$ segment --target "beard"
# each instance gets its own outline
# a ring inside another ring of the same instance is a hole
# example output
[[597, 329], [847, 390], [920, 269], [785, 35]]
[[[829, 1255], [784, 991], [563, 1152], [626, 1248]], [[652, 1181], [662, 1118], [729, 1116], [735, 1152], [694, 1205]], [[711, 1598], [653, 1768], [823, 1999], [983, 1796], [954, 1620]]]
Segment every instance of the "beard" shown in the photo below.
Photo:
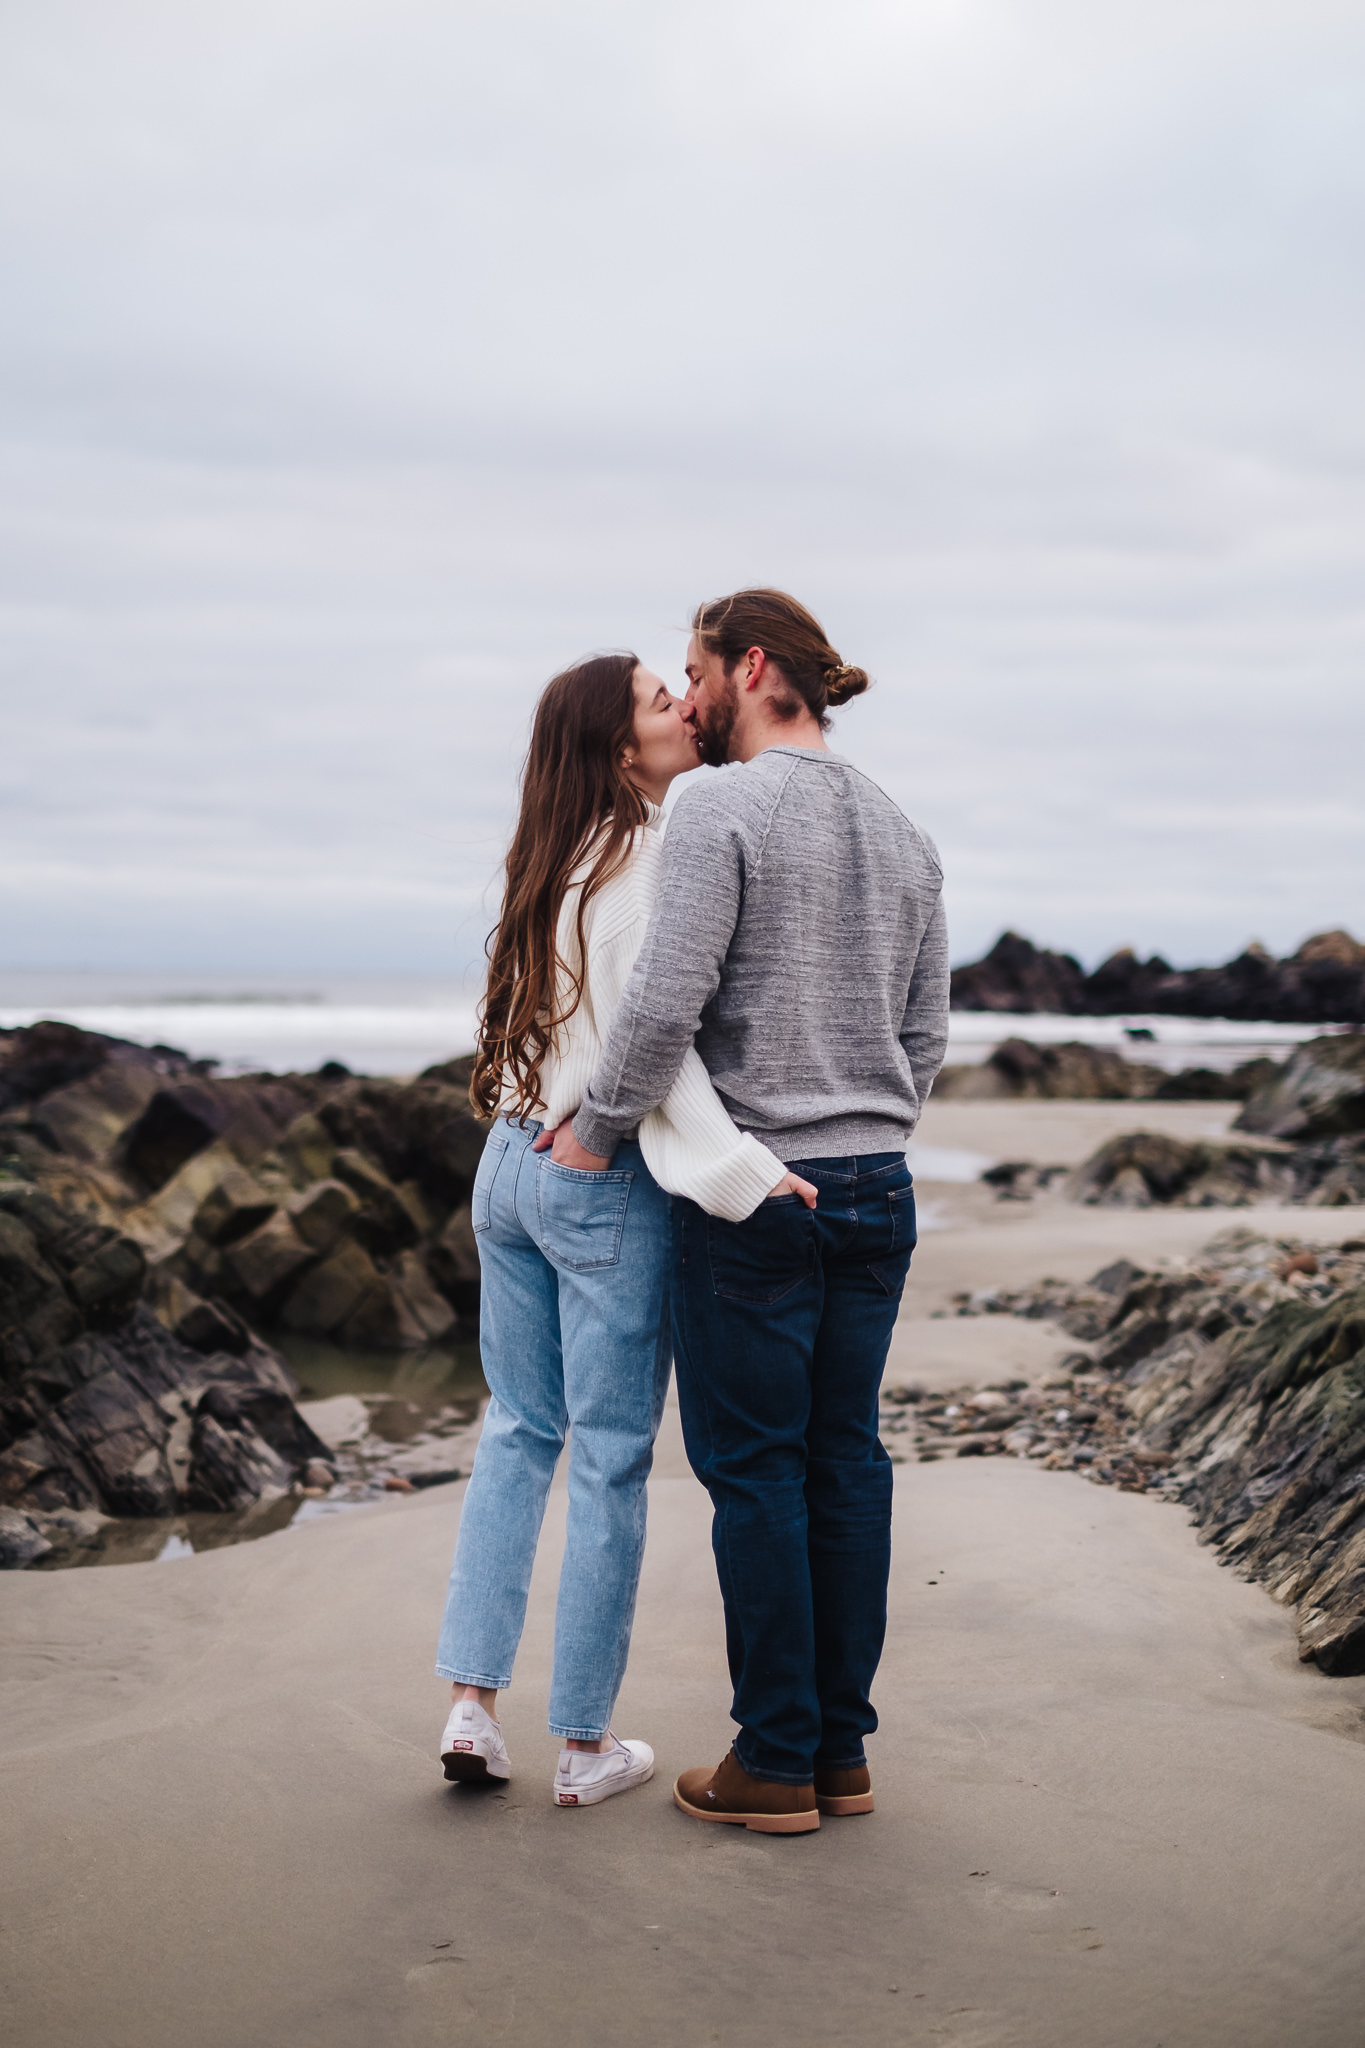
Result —
[[733, 679], [726, 679], [724, 696], [713, 704], [704, 720], [698, 715], [695, 720], [699, 756], [704, 764], [717, 768], [725, 766], [731, 758], [729, 748], [738, 712], [738, 690]]

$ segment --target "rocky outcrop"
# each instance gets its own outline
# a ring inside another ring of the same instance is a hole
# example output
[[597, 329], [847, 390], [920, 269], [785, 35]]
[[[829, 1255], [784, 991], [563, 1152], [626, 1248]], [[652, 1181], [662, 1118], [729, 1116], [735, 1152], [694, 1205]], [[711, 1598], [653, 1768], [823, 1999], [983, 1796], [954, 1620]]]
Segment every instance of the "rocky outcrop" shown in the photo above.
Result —
[[1342, 1206], [1365, 1201], [1365, 1033], [1318, 1038], [1301, 1047], [1282, 1067], [1273, 1067], [1248, 1100], [1234, 1127], [1249, 1134], [1245, 1142], [1187, 1141], [1142, 1130], [1110, 1140], [1070, 1176], [1068, 1198], [1081, 1204], [1141, 1208], [1163, 1203], [1187, 1207], [1240, 1206], [1270, 1200], [1315, 1206]]
[[1046, 1099], [1061, 1100], [1201, 1100], [1248, 1101], [1280, 1075], [1280, 1064], [1267, 1058], [1252, 1059], [1225, 1073], [1196, 1067], [1171, 1074], [1154, 1065], [1130, 1060], [1114, 1049], [1073, 1041], [1047, 1045], [1010, 1037], [980, 1063], [944, 1066], [934, 1083], [933, 1094], [939, 1100]]
[[362, 1079], [333, 1064], [312, 1075], [212, 1077], [165, 1047], [150, 1052], [53, 1024], [12, 1036], [0, 1074], [11, 1076], [0, 1125], [0, 1160], [73, 1210], [137, 1243], [147, 1257], [146, 1298], [168, 1328], [190, 1340], [212, 1326], [318, 1335], [355, 1348], [421, 1349], [450, 1336], [477, 1314], [478, 1270], [468, 1206], [486, 1130], [468, 1106], [469, 1061], [446, 1062], [411, 1082]]
[[1257, 944], [1221, 967], [1177, 970], [1158, 955], [1142, 962], [1131, 949], [1120, 949], [1088, 976], [1073, 957], [1044, 951], [1016, 933], [1006, 931], [984, 959], [953, 971], [951, 999], [955, 1007], [1020, 1014], [1039, 1011], [1078, 1015], [1162, 1014], [1312, 1024], [1365, 1024], [1365, 947], [1339, 929], [1311, 937], [1289, 958], [1277, 961]]
[[1236, 1129], [1298, 1143], [1365, 1134], [1365, 1033], [1316, 1038], [1301, 1047], [1251, 1096], [1236, 1122]]
[[410, 1083], [307, 1077], [313, 1100], [253, 1162], [250, 1173], [228, 1160], [218, 1166], [203, 1194], [184, 1216], [174, 1180], [128, 1225], [154, 1235], [158, 1213], [169, 1210], [184, 1230], [154, 1258], [151, 1288], [160, 1299], [174, 1282], [200, 1299], [224, 1302], [254, 1328], [320, 1335], [356, 1349], [422, 1349], [453, 1335], [461, 1319], [476, 1316], [478, 1268], [469, 1221], [469, 1201], [486, 1130], [467, 1110], [467, 1071], [447, 1067]]
[[1160, 1068], [1128, 1060], [1115, 1050], [1072, 1041], [1049, 1046], [1009, 1037], [979, 1064], [944, 1067], [934, 1084], [934, 1096], [940, 1100], [1041, 1099], [1127, 1100], [1153, 1097], [1168, 1077]]
[[981, 961], [951, 971], [951, 1001], [952, 1007], [1019, 1014], [1037, 1013], [1088, 1014], [1085, 1002], [1086, 975], [1074, 956], [1053, 953], [1036, 947], [1031, 940], [1007, 930]]
[[294, 1383], [283, 1361], [227, 1312], [211, 1310], [199, 1320], [197, 1345], [167, 1328], [141, 1300], [147, 1260], [140, 1245], [108, 1226], [73, 1218], [38, 1187], [11, 1177], [0, 1181], [0, 1556], [0, 1563], [28, 1565], [90, 1533], [82, 1517], [159, 1515], [185, 1507], [232, 1509], [288, 1492], [309, 1462], [328, 1453], [294, 1408]]
[[159, 1077], [184, 1075], [195, 1071], [195, 1064], [183, 1052], [159, 1045], [150, 1048], [85, 1030], [56, 1020], [44, 1020], [24, 1029], [0, 1030], [0, 1115], [41, 1099], [51, 1103], [63, 1092], [99, 1074], [114, 1086], [131, 1076], [146, 1076], [138, 1107], [154, 1092]]
[[1293, 1148], [1215, 1141], [1187, 1141], [1157, 1133], [1139, 1131], [1113, 1138], [1070, 1175], [1065, 1192], [1071, 1201], [1088, 1206], [1139, 1208], [1164, 1205], [1183, 1207], [1241, 1207], [1268, 1201], [1326, 1207], [1365, 1202], [1365, 1139], [1337, 1139]]
[[87, 1518], [237, 1509], [288, 1491], [328, 1455], [296, 1411], [290, 1372], [267, 1340], [278, 1331], [319, 1336], [359, 1349], [419, 1351], [450, 1337], [478, 1313], [478, 1265], [468, 1205], [486, 1130], [468, 1111], [468, 1062], [450, 1062], [409, 1083], [360, 1079], [333, 1065], [315, 1074], [217, 1079], [167, 1047], [147, 1050], [54, 1024], [0, 1036], [0, 1559], [23, 1564], [92, 1538]]
[[248, 1163], [261, 1156], [308, 1106], [308, 1093], [288, 1082], [253, 1076], [218, 1081], [206, 1078], [177, 1080], [160, 1087], [121, 1136], [117, 1161], [149, 1195], [163, 1187], [184, 1164], [215, 1143], [221, 1143], [237, 1160]]
[[[1192, 1264], [1150, 1272], [1120, 1261], [1079, 1289], [1048, 1281], [1036, 1289], [961, 1297], [958, 1314], [1015, 1314], [1053, 1319], [1092, 1348], [1040, 1388], [1016, 1378], [992, 1389], [930, 1399], [907, 1388], [888, 1394], [890, 1445], [915, 1443], [922, 1458], [1007, 1452], [1130, 1490], [1155, 1492], [1184, 1505], [1226, 1562], [1296, 1608], [1300, 1656], [1333, 1675], [1365, 1673], [1365, 1239], [1327, 1248], [1264, 1238], [1239, 1228], [1214, 1239]], [[913, 1405], [913, 1422], [896, 1420], [896, 1392]]]

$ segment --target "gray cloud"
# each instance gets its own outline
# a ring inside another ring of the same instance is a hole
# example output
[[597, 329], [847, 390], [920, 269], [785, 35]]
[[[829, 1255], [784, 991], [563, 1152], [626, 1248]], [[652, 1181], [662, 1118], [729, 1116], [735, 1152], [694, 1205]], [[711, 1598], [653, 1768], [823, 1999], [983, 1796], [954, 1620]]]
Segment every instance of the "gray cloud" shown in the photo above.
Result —
[[695, 598], [756, 578], [795, 586], [879, 686], [842, 718], [839, 738], [941, 841], [960, 956], [1010, 922], [1091, 956], [1126, 941], [1191, 959], [1360, 918], [1365, 819], [1359, 788], [1365, 456], [1360, 378], [1365, 26], [1354, 6], [983, 4], [473, 7], [455, 4], [104, 7], [13, 5], [0, 26], [0, 210], [9, 314], [0, 341], [0, 685], [5, 695], [0, 943], [11, 963], [441, 970], [476, 958], [535, 688], [584, 646], [627, 643], [673, 678]]

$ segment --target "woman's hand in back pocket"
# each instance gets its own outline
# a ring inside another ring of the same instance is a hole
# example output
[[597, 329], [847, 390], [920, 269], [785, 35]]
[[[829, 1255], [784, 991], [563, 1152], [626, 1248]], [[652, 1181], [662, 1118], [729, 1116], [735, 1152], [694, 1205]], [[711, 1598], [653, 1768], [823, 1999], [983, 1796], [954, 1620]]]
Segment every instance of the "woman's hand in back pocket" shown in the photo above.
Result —
[[782, 1178], [771, 1190], [766, 1199], [770, 1200], [789, 1193], [796, 1193], [809, 1209], [814, 1210], [818, 1199], [818, 1191], [815, 1186], [789, 1171]]
[[611, 1165], [610, 1159], [589, 1153], [578, 1142], [574, 1134], [571, 1120], [567, 1119], [553, 1130], [543, 1130], [533, 1142], [532, 1149], [537, 1152], [549, 1149], [556, 1164], [578, 1171], [604, 1171]]

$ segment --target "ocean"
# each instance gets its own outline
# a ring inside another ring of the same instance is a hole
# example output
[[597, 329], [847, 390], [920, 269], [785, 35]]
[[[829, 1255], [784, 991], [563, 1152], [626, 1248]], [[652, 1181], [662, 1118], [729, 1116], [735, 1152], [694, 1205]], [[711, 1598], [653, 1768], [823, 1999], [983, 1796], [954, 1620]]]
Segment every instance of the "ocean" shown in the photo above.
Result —
[[[306, 1071], [334, 1059], [357, 1073], [406, 1076], [473, 1048], [479, 983], [455, 979], [157, 971], [0, 971], [0, 1028], [12, 1028], [50, 1017], [119, 1037], [172, 1046], [197, 1058], [215, 1060], [224, 1073]], [[978, 1062], [1007, 1036], [1047, 1043], [1077, 1040], [1118, 1050], [1171, 1071], [1196, 1064], [1224, 1071], [1258, 1054], [1282, 1058], [1293, 1045], [1318, 1033], [1320, 1027], [1147, 1016], [1103, 1018], [954, 1011], [950, 1020], [949, 1062]]]

